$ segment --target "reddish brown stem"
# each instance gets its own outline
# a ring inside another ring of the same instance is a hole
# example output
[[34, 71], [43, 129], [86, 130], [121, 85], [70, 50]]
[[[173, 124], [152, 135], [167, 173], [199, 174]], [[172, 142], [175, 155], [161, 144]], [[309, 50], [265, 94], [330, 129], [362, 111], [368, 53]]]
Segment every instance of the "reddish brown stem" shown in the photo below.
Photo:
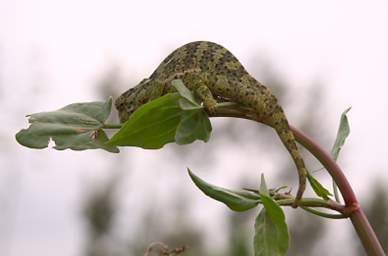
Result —
[[320, 161], [330, 174], [340, 190], [345, 202], [347, 212], [344, 214], [348, 215], [362, 243], [365, 250], [369, 256], [384, 256], [385, 254], [374, 231], [370, 225], [366, 216], [359, 204], [355, 195], [350, 185], [341, 169], [331, 157], [328, 153], [327, 153], [318, 145], [314, 141], [297, 129], [293, 127], [291, 127], [297, 141], [303, 145], [307, 149]]
[[[356, 198], [354, 192], [341, 169], [328, 153], [326, 152], [310, 138], [294, 127], [291, 127], [297, 141], [316, 157], [328, 171], [337, 185], [345, 202], [344, 214], [349, 217], [357, 233], [368, 256], [384, 256], [385, 254], [376, 236]], [[265, 120], [253, 112], [248, 109], [237, 106], [233, 108], [218, 108], [215, 116], [218, 116], [242, 118], [252, 120], [266, 124]]]
[[352, 189], [345, 176], [338, 165], [331, 157], [328, 153], [327, 153], [318, 145], [311, 139], [307, 136], [297, 129], [291, 126], [291, 129], [297, 141], [317, 158], [322, 164], [330, 174], [340, 190], [345, 202], [346, 207], [359, 206], [355, 195]]

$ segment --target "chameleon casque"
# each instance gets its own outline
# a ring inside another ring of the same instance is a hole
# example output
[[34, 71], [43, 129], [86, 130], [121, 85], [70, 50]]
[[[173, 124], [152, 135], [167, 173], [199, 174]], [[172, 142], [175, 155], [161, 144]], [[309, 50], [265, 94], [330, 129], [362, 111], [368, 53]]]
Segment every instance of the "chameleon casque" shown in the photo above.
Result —
[[179, 79], [201, 99], [206, 110], [210, 113], [215, 113], [217, 101], [232, 101], [253, 109], [258, 115], [262, 116], [266, 123], [272, 126], [276, 131], [284, 145], [290, 153], [297, 168], [299, 177], [299, 186], [293, 207], [296, 207], [304, 192], [306, 184], [306, 177], [308, 173], [292, 132], [289, 127], [287, 119], [281, 107], [268, 88], [263, 85], [248, 73], [236, 57], [224, 47], [215, 43], [204, 41], [198, 41], [189, 43], [180, 47], [167, 56], [149, 78], [142, 80], [139, 84], [123, 93], [115, 102], [121, 122], [127, 121], [132, 113], [142, 105], [167, 93], [174, 92], [175, 88], [171, 84], [172, 80]]

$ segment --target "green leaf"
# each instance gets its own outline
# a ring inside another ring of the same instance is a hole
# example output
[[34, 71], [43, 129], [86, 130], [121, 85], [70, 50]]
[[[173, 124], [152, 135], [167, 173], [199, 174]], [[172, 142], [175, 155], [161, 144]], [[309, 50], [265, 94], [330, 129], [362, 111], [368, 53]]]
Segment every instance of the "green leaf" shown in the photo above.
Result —
[[188, 172], [192, 180], [197, 187], [208, 196], [227, 205], [231, 209], [235, 211], [239, 211], [239, 212], [248, 210], [252, 208], [256, 207], [260, 200], [254, 200], [250, 198], [252, 195], [248, 196], [244, 196], [245, 192], [239, 192], [215, 186], [206, 182], [198, 177], [188, 169]]
[[179, 105], [182, 110], [195, 110], [202, 109], [203, 111], [204, 107], [201, 105], [195, 105], [193, 104], [189, 101], [186, 99], [182, 98], [180, 99], [179, 100]]
[[268, 190], [264, 176], [264, 174], [261, 174], [261, 180], [259, 188], [259, 193], [265, 195], [269, 196], [269, 190]]
[[181, 109], [186, 110], [203, 109], [203, 107], [199, 101], [198, 103], [194, 95], [184, 84], [181, 79], [177, 79], [172, 81], [172, 85], [175, 87], [179, 94], [179, 95], [183, 98], [179, 99], [179, 105]]
[[328, 199], [330, 198], [328, 197], [333, 195], [321, 184], [311, 175], [309, 174], [307, 177], [315, 193], [319, 196], [326, 200]]
[[30, 125], [27, 129], [23, 129], [16, 134], [16, 139], [21, 145], [32, 148], [41, 149], [47, 147], [51, 138], [55, 143], [55, 149], [62, 150], [66, 149], [81, 150], [101, 148], [110, 152], [118, 153], [119, 151], [117, 147], [106, 145], [108, 139], [105, 133], [102, 129], [103, 124], [108, 117], [111, 111], [112, 99], [110, 98], [105, 102], [74, 103], [52, 112], [44, 112], [28, 115]]
[[289, 236], [288, 229], [287, 225], [285, 221], [285, 216], [280, 206], [270, 197], [260, 192], [260, 197], [264, 207], [259, 214], [256, 219], [255, 224], [254, 247], [254, 256], [281, 256], [286, 255], [288, 250], [289, 244]]
[[180, 123], [183, 111], [178, 105], [179, 95], [170, 93], [147, 103], [141, 106], [138, 110], [133, 113], [129, 119], [123, 126], [111, 139], [108, 144], [112, 145], [127, 146], [135, 146], [147, 149], [158, 149], [162, 147], [166, 144], [174, 141], [177, 128], [179, 123]]
[[337, 132], [337, 136], [331, 152], [331, 154], [334, 160], [337, 160], [338, 158], [339, 153], [341, 149], [344, 144], [346, 139], [350, 133], [350, 128], [347, 116], [346, 114], [350, 111], [351, 107], [350, 107], [344, 111], [341, 116], [340, 120], [340, 124]]
[[209, 139], [212, 128], [209, 118], [201, 105], [197, 103], [194, 96], [190, 90], [185, 86], [181, 80], [173, 80], [172, 85], [177, 89], [178, 93], [171, 94], [167, 94], [163, 96], [145, 104], [132, 114], [130, 118], [116, 134], [112, 138], [108, 143], [109, 145], [130, 146], [136, 146], [148, 149], [157, 149], [162, 147], [166, 144], [174, 141], [178, 144], [188, 144], [198, 139], [207, 142]]
[[188, 144], [198, 139], [206, 142], [209, 140], [212, 128], [209, 118], [204, 110], [200, 109], [201, 110], [196, 110], [184, 111], [180, 122], [178, 126], [176, 131], [175, 140], [177, 144]]
[[195, 96], [194, 95], [184, 84], [181, 79], [176, 79], [171, 82], [181, 96], [193, 105], [196, 106], [200, 106], [200, 103], [195, 100]]

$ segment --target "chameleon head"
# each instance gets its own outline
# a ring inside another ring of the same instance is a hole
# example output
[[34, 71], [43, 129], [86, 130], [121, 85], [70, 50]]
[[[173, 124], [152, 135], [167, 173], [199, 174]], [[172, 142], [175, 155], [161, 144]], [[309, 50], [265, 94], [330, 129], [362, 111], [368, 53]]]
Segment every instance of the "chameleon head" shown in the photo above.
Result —
[[148, 89], [151, 85], [151, 79], [143, 79], [139, 84], [132, 88], [131, 88], [125, 92], [115, 100], [115, 105], [119, 115], [120, 120], [122, 123], [127, 121], [132, 113], [136, 111], [140, 106], [148, 102], [151, 96]]

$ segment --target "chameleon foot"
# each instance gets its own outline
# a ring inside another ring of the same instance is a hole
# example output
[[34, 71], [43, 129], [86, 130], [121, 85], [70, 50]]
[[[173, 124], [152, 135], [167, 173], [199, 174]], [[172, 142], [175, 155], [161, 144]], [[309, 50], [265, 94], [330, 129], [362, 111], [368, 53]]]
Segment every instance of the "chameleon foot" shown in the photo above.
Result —
[[196, 90], [197, 95], [199, 96], [203, 103], [203, 105], [206, 111], [211, 115], [215, 114], [216, 112], [216, 106], [217, 102], [214, 98], [210, 90], [207, 86], [203, 85], [200, 85]]
[[214, 115], [216, 112], [216, 106], [217, 102], [214, 100], [210, 100], [206, 102], [203, 102], [204, 107], [208, 114], [210, 115]]

